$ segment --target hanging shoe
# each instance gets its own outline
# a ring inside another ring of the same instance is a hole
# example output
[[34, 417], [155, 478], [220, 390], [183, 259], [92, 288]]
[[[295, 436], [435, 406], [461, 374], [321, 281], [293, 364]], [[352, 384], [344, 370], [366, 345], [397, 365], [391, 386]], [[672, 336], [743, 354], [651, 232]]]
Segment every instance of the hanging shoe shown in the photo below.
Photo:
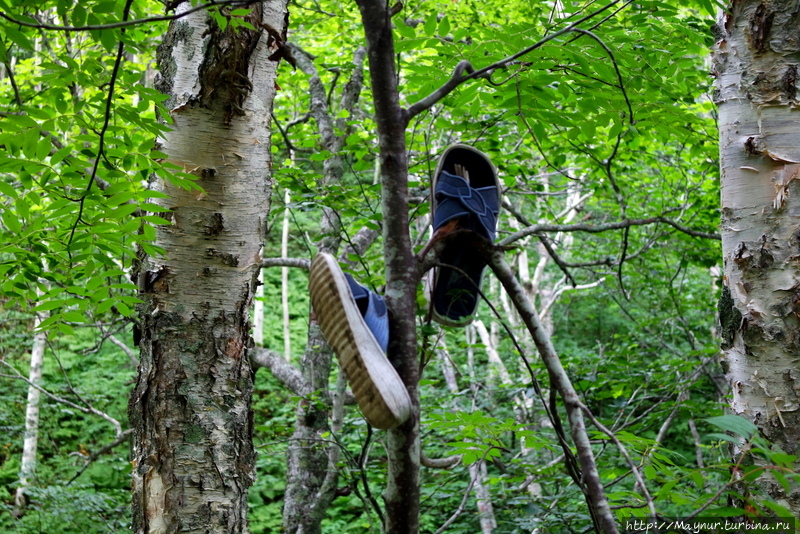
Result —
[[392, 429], [407, 420], [411, 412], [411, 401], [405, 386], [386, 355], [389, 328], [388, 321], [388, 311], [383, 300], [380, 296], [358, 284], [348, 275], [342, 271], [336, 259], [328, 253], [319, 253], [313, 260], [310, 267], [309, 288], [312, 305], [322, 332], [337, 356], [363, 415], [372, 426], [381, 429]]
[[455, 266], [458, 270], [442, 267], [435, 268], [432, 295], [433, 319], [441, 324], [451, 326], [464, 326], [472, 322], [477, 307], [480, 287], [486, 263], [475, 250], [475, 233], [493, 242], [495, 237], [500, 204], [501, 189], [496, 170], [487, 156], [473, 147], [456, 143], [446, 148], [439, 160], [432, 182], [432, 204], [434, 240], [457, 230], [468, 230], [450, 238], [438, 259], [439, 263]]

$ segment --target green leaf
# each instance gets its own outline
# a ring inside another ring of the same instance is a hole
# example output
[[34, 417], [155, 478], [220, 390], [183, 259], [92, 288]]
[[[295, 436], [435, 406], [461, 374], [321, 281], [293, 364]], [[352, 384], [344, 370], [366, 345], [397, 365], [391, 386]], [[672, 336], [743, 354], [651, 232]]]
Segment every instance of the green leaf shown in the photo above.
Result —
[[126, 204], [116, 208], [105, 214], [105, 217], [110, 218], [122, 218], [130, 215], [134, 213], [138, 208], [138, 206], [134, 204]]
[[21, 226], [20, 222], [15, 213], [6, 210], [3, 214], [2, 218], [5, 225], [12, 233], [19, 233], [21, 230]]
[[103, 30], [99, 32], [99, 39], [103, 46], [107, 52], [111, 52], [115, 51], [118, 47], [119, 41], [116, 32], [112, 30]]
[[730, 414], [706, 419], [705, 421], [724, 430], [746, 439], [750, 438], [757, 432], [758, 428], [756, 425], [740, 416]]
[[424, 34], [431, 37], [435, 35], [438, 23], [438, 17], [436, 11], [429, 16], [424, 25]]
[[92, 9], [93, 13], [98, 14], [116, 13], [116, 1], [109, 1], [107, 2], [102, 2], [95, 5]]
[[645, 477], [649, 480], [654, 480], [657, 476], [657, 471], [654, 467], [654, 466], [649, 464], [644, 467], [644, 471]]
[[18, 194], [16, 189], [12, 186], [0, 180], [0, 193], [4, 195], [12, 198], [16, 198]]
[[26, 35], [18, 30], [14, 27], [4, 23], [3, 30], [8, 37], [18, 46], [23, 49], [33, 51], [34, 49], [33, 43], [30, 41]]
[[402, 20], [397, 20], [395, 26], [395, 30], [403, 37], [408, 39], [412, 39], [416, 37], [416, 32], [413, 27], [409, 26]]

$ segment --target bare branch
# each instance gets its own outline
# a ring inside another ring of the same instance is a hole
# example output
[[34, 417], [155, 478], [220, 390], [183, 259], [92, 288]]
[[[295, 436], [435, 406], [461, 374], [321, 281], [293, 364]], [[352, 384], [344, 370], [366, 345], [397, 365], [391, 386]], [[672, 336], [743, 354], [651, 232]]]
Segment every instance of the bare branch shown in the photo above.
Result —
[[578, 232], [597, 233], [628, 228], [635, 226], [642, 226], [660, 223], [667, 224], [680, 231], [694, 237], [715, 240], [721, 240], [721, 235], [708, 233], [690, 229], [672, 220], [662, 216], [641, 219], [625, 219], [621, 221], [596, 225], [583, 223], [569, 224], [559, 224], [541, 223], [531, 225], [499, 241], [498, 246], [506, 246], [527, 236], [541, 232]]
[[6, 60], [3, 63], [6, 68], [6, 74], [8, 77], [13, 90], [14, 94], [15, 101], [20, 108], [23, 106], [23, 102], [20, 93], [19, 89], [16, 83], [15, 75], [10, 62]]
[[[255, 369], [266, 368], [288, 389], [293, 393], [299, 396], [305, 396], [309, 394], [313, 391], [311, 387], [297, 368], [288, 362], [279, 354], [271, 350], [261, 347], [257, 347], [250, 351], [250, 358], [251, 366]], [[343, 396], [343, 401], [345, 405], [352, 405], [356, 404], [355, 398], [351, 391], [346, 391]]]
[[430, 458], [421, 451], [420, 456], [421, 465], [428, 468], [435, 469], [450, 469], [458, 465], [461, 461], [462, 455], [455, 455], [442, 458]]
[[339, 260], [344, 262], [353, 267], [356, 265], [357, 261], [348, 259], [353, 254], [360, 258], [380, 235], [379, 231], [366, 227], [362, 227], [353, 237], [347, 240], [348, 244], [340, 255]]
[[625, 459], [635, 478], [638, 486], [646, 501], [652, 517], [655, 518], [657, 515], [654, 502], [646, 486], [645, 482], [637, 465], [630, 456], [625, 446], [619, 440], [614, 433], [606, 427], [598, 420], [594, 416], [589, 409], [585, 405], [581, 405], [581, 408], [585, 414], [599, 430], [608, 436], [618, 449]]
[[[418, 114], [428, 109], [441, 100], [462, 83], [473, 78], [470, 75], [476, 71], [468, 60], [462, 60], [457, 65], [453, 73], [448, 81], [425, 98], [409, 107], [406, 112], [407, 119], [409, 120]], [[469, 76], [464, 76], [465, 71]]]
[[[105, 135], [108, 129], [110, 123], [112, 112], [115, 88], [118, 77], [120, 66], [124, 57], [125, 44], [123, 40], [119, 40], [117, 47], [117, 52], [112, 71], [106, 100], [103, 125], [99, 133], [99, 141], [97, 153], [88, 183], [84, 192], [79, 201], [79, 207], [77, 216], [73, 225], [67, 242], [68, 246], [72, 243], [73, 238], [78, 225], [81, 221], [86, 199], [96, 179], [100, 160], [105, 157]], [[123, 10], [123, 21], [127, 20], [133, 0], [127, 0]]]
[[309, 271], [310, 260], [302, 258], [267, 258], [262, 261], [262, 268], [277, 267], [293, 267]]
[[471, 492], [472, 488], [476, 481], [478, 477], [471, 477], [470, 482], [464, 493], [462, 500], [459, 506], [456, 510], [451, 516], [434, 534], [440, 534], [446, 530], [463, 512], [465, 508], [468, 498]]
[[542, 308], [540, 312], [540, 316], [546, 316], [552, 306], [565, 291], [572, 290], [579, 290], [590, 289], [596, 287], [604, 282], [605, 278], [603, 277], [591, 283], [571, 286], [562, 286], [554, 292], [554, 293]]
[[128, 439], [133, 432], [134, 428], [130, 428], [120, 434], [110, 443], [104, 446], [93, 453], [86, 460], [84, 466], [65, 484], [68, 486], [75, 480], [95, 461], [102, 455], [108, 452]]
[[284, 127], [280, 123], [272, 112], [271, 117], [283, 139], [288, 149], [295, 152], [311, 153], [314, 149], [299, 147], [294, 145], [288, 135], [288, 131], [291, 126], [308, 121], [310, 117], [309, 112], [300, 117], [291, 121]]
[[595, 40], [607, 53], [615, 69], [619, 84], [618, 88], [620, 89], [626, 102], [629, 113], [629, 123], [632, 124], [635, 122], [633, 109], [626, 90], [625, 89], [623, 78], [614, 54], [612, 50], [605, 44], [605, 42], [596, 35], [590, 31], [577, 28], [571, 30], [588, 36]]
[[129, 357], [131, 361], [134, 365], [138, 366], [139, 362], [138, 358], [130, 348], [122, 341], [112, 334], [108, 336], [109, 341], [110, 341], [117, 346]]
[[120, 423], [109, 415], [91, 406], [86, 407], [77, 404], [62, 397], [60, 397], [48, 391], [42, 387], [32, 382], [6, 361], [0, 360], [1, 363], [11, 369], [16, 374], [10, 375], [0, 374], [0, 376], [8, 378], [15, 378], [24, 381], [29, 385], [37, 389], [56, 402], [63, 404], [86, 414], [97, 415], [110, 422], [115, 429], [115, 435], [119, 436], [122, 432]]
[[256, 347], [249, 351], [250, 362], [254, 369], [266, 368], [283, 384], [291, 391], [297, 395], [304, 396], [308, 394], [311, 389], [304, 379], [299, 370], [277, 353], [268, 349], [259, 347]]

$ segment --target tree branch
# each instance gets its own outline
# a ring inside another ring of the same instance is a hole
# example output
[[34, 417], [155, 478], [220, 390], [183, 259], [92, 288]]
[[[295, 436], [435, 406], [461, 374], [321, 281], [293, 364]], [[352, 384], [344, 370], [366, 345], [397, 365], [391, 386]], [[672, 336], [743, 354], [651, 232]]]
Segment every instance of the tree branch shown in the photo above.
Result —
[[[427, 110], [445, 97], [462, 83], [473, 78], [470, 75], [476, 71], [468, 60], [462, 60], [457, 65], [453, 73], [448, 81], [429, 95], [418, 102], [410, 106], [406, 111], [407, 120], [409, 120], [423, 111]], [[464, 76], [465, 71], [468, 75]]]
[[249, 351], [250, 362], [254, 369], [266, 368], [283, 384], [292, 392], [300, 396], [304, 396], [308, 394], [311, 389], [302, 376], [299, 370], [291, 364], [279, 354], [271, 350], [260, 347], [256, 347]]
[[581, 467], [586, 498], [589, 503], [599, 527], [609, 534], [618, 532], [615, 519], [610, 509], [597, 468], [583, 416], [583, 406], [553, 346], [551, 339], [542, 325], [532, 304], [528, 299], [525, 291], [504, 259], [502, 249], [483, 241], [481, 252], [510, 297], [531, 335], [550, 377], [552, 387], [560, 393], [564, 403], [570, 424], [570, 431]]
[[97, 415], [110, 422], [115, 429], [115, 435], [119, 436], [122, 432], [120, 423], [109, 415], [90, 406], [86, 407], [77, 404], [62, 397], [60, 397], [48, 391], [42, 387], [32, 382], [24, 376], [15, 368], [7, 362], [0, 360], [0, 364], [2, 364], [14, 371], [15, 375], [10, 375], [0, 374], [1, 377], [14, 378], [22, 380], [31, 386], [37, 389], [56, 402], [63, 404], [86, 414]]
[[[541, 47], [548, 42], [560, 36], [575, 30], [578, 25], [596, 16], [612, 7], [622, 0], [613, 0], [612, 2], [597, 10], [579, 19], [570, 25], [543, 38], [534, 44], [516, 53], [479, 70], [475, 70], [468, 61], [464, 60], [459, 63], [450, 79], [443, 85], [428, 96], [405, 110], [405, 116], [408, 121], [419, 113], [428, 109], [446, 96], [461, 84], [469, 80], [490, 76], [493, 71], [506, 66], [515, 60]], [[468, 75], [462, 75], [465, 71]]]
[[440, 534], [444, 532], [463, 512], [465, 508], [468, 498], [475, 483], [478, 477], [471, 477], [470, 482], [468, 486], [464, 492], [464, 495], [460, 504], [456, 510], [447, 521], [443, 524], [441, 526], [434, 534]]
[[620, 441], [613, 432], [596, 419], [589, 409], [585, 405], [581, 404], [581, 408], [585, 414], [591, 421], [595, 427], [608, 436], [618, 449], [626, 461], [634, 476], [641, 491], [644, 496], [651, 514], [651, 517], [656, 518], [657, 515], [653, 499], [647, 488], [644, 480], [638, 467], [629, 454], [625, 446]]
[[[288, 389], [293, 393], [302, 397], [306, 396], [313, 392], [311, 385], [304, 379], [300, 370], [287, 361], [279, 354], [269, 349], [259, 347], [255, 347], [249, 354], [251, 366], [255, 369], [266, 368]], [[356, 402], [354, 395], [349, 391], [344, 394], [344, 405], [354, 405]]]
[[262, 268], [277, 267], [293, 267], [308, 271], [310, 267], [310, 260], [303, 258], [266, 258], [262, 260]]
[[68, 486], [74, 481], [95, 461], [103, 454], [110, 451], [125, 441], [130, 437], [134, 430], [133, 427], [124, 431], [120, 434], [110, 443], [104, 446], [93, 453], [86, 460], [84, 466], [65, 484]]
[[662, 216], [640, 219], [625, 219], [621, 221], [596, 225], [582, 223], [570, 224], [555, 224], [545, 223], [533, 224], [497, 242], [497, 246], [507, 246], [527, 236], [541, 232], [578, 232], [597, 233], [628, 228], [635, 226], [641, 226], [661, 223], [669, 225], [687, 235], [704, 239], [721, 240], [720, 235], [690, 229], [672, 220]]
[[442, 458], [430, 458], [421, 451], [420, 456], [421, 465], [428, 468], [435, 469], [450, 469], [458, 465], [461, 461], [463, 455], [455, 455]]

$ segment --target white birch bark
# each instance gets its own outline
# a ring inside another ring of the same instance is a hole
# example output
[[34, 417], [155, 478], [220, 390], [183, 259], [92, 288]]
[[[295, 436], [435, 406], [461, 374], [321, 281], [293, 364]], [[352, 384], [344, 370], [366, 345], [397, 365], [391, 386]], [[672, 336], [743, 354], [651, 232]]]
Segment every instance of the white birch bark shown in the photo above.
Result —
[[[797, 260], [800, 249], [800, 191], [797, 178], [800, 170], [800, 116], [796, 91], [800, 46], [797, 37], [798, 18], [795, 2], [782, 1], [767, 3], [756, 0], [735, 1], [717, 25], [713, 70], [717, 77], [715, 97], [719, 112], [721, 175], [722, 235], [725, 286], [719, 307], [723, 345], [722, 363], [732, 387], [731, 411], [754, 422], [765, 437], [789, 454], [800, 455], [800, 268]], [[800, 489], [787, 493], [766, 474], [759, 483], [775, 499], [800, 517]]]
[[[138, 267], [140, 347], [141, 353], [138, 380], [130, 402], [129, 413], [134, 432], [133, 531], [138, 534], [204, 533], [209, 534], [243, 534], [247, 532], [247, 491], [254, 478], [251, 402], [252, 373], [247, 352], [251, 343], [249, 314], [260, 268], [270, 188], [270, 121], [278, 59], [286, 16], [286, 0], [271, 0], [252, 5], [248, 21], [258, 30], [221, 30], [203, 10], [172, 22], [158, 50], [160, 78], [156, 86], [169, 97], [165, 103], [172, 118], [171, 130], [165, 133], [159, 147], [170, 163], [195, 176], [201, 190], [184, 188], [157, 176], [150, 187], [167, 195], [157, 201], [170, 211], [171, 225], [158, 226], [155, 244], [167, 251], [163, 257], [144, 257]], [[187, 10], [190, 4], [181, 2], [176, 11]]]
[[[289, 268], [285, 266], [281, 268], [282, 292], [282, 310], [283, 324], [284, 346], [284, 356], [287, 361], [291, 358], [291, 350], [289, 302], [289, 285], [288, 276]], [[282, 223], [281, 244], [281, 257], [288, 257], [289, 221], [289, 211], [288, 207], [291, 199], [289, 189], [287, 188], [284, 195], [284, 201], [285, 209]]]
[[[15, 500], [15, 512], [20, 515], [28, 503], [25, 495], [25, 489], [29, 486], [34, 475], [37, 461], [38, 438], [39, 432], [39, 407], [41, 392], [38, 387], [41, 383], [43, 363], [47, 339], [47, 331], [36, 331], [33, 338], [31, 354], [29, 377], [29, 384], [26, 407], [25, 430], [19, 477], [19, 485], [16, 491]], [[42, 321], [46, 319], [47, 312], [37, 313], [34, 322], [34, 329], [38, 328]]]

